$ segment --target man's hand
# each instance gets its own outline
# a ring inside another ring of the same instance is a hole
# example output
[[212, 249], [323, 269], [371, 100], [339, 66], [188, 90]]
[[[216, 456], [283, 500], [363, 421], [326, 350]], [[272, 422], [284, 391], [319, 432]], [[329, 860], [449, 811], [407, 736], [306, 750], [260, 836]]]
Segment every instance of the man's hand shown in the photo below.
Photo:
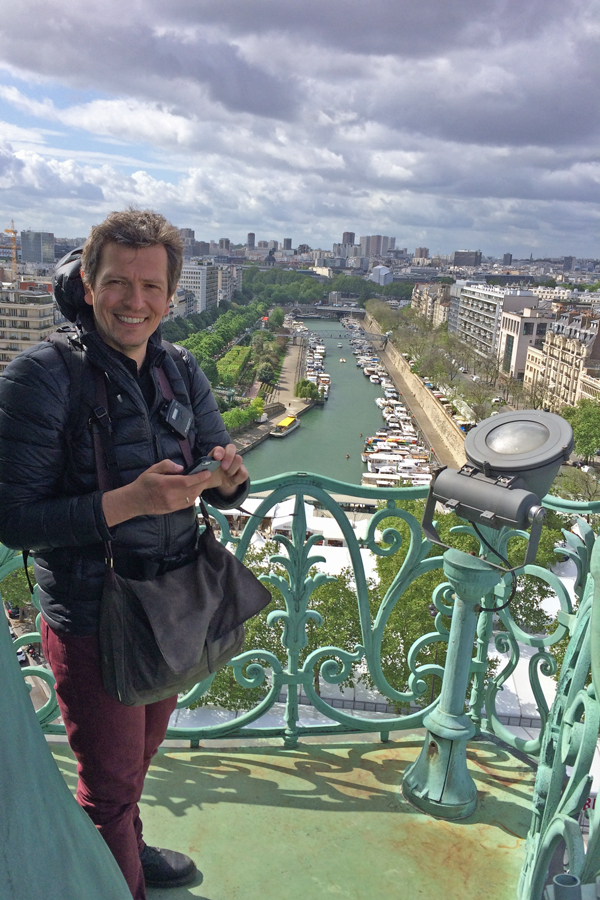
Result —
[[218, 445], [208, 454], [221, 462], [220, 467], [210, 474], [210, 480], [202, 486], [203, 491], [207, 488], [216, 488], [223, 496], [228, 497], [233, 495], [241, 484], [247, 480], [249, 475], [241, 456], [237, 454], [235, 444], [231, 443], [223, 447]]
[[133, 482], [120, 488], [103, 493], [102, 505], [107, 525], [111, 527], [135, 517], [143, 515], [158, 515], [170, 513], [193, 505], [197, 496], [208, 486], [212, 472], [202, 472], [187, 476], [181, 475], [183, 467], [169, 460], [164, 460], [147, 469]]
[[240, 485], [248, 478], [248, 473], [232, 442], [225, 447], [215, 447], [209, 455], [221, 462], [220, 467], [213, 472], [206, 471], [186, 476], [181, 474], [183, 467], [167, 459], [148, 468], [133, 482], [123, 487], [103, 493], [102, 500], [104, 514], [108, 528], [135, 517], [143, 515], [162, 515], [192, 506], [196, 497], [208, 488], [215, 488], [225, 497], [232, 496]]

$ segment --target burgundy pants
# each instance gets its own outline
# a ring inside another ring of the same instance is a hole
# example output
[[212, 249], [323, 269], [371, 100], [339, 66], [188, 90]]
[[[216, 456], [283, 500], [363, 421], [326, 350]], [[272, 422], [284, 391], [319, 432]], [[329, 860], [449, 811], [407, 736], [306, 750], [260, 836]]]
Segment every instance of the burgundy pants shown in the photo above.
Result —
[[43, 650], [56, 681], [56, 692], [69, 743], [77, 760], [78, 783], [76, 799], [93, 821], [115, 857], [135, 900], [145, 900], [146, 894], [139, 854], [144, 846], [138, 806], [146, 773], [152, 758], [165, 736], [169, 718], [176, 705], [177, 696], [146, 706], [127, 707], [110, 697], [102, 683], [97, 635], [79, 636], [57, 633], [42, 619], [41, 630]]

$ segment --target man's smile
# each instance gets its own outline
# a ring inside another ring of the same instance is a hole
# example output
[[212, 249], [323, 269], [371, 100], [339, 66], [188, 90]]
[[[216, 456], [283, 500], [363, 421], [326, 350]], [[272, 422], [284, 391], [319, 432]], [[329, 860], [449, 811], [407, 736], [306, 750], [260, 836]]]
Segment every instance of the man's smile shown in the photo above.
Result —
[[139, 324], [145, 321], [145, 317], [130, 317], [122, 315], [116, 314], [115, 315], [118, 320], [127, 324]]

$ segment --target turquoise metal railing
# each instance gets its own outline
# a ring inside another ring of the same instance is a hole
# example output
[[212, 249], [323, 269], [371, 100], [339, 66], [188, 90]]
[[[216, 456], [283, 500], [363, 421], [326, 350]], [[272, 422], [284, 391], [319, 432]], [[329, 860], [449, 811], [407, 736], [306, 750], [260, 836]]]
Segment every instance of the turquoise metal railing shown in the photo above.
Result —
[[[408, 654], [410, 676], [405, 690], [399, 690], [387, 681], [381, 667], [381, 643], [390, 614], [407, 587], [420, 575], [443, 567], [443, 556], [428, 556], [433, 545], [423, 537], [419, 522], [395, 503], [425, 498], [427, 488], [376, 488], [357, 486], [308, 473], [290, 473], [254, 483], [254, 492], [267, 494], [237, 540], [236, 555], [243, 560], [253, 535], [268, 510], [285, 499], [296, 498], [290, 538], [274, 535], [283, 552], [272, 559], [286, 572], [265, 577], [283, 594], [283, 607], [269, 614], [268, 626], [283, 625], [281, 641], [286, 652], [286, 663], [269, 651], [250, 647], [229, 663], [238, 685], [249, 689], [268, 684], [268, 690], [257, 705], [231, 721], [202, 727], [177, 727], [169, 729], [168, 737], [197, 741], [225, 737], [282, 737], [287, 746], [294, 746], [303, 734], [340, 733], [380, 730], [384, 739], [391, 730], [406, 730], [422, 726], [425, 715], [438, 703], [426, 704], [426, 676], [444, 677], [443, 665], [418, 662], [420, 651], [448, 639], [447, 621], [453, 617], [453, 587], [445, 581], [423, 603], [434, 603], [437, 613], [430, 632], [419, 637]], [[472, 677], [468, 711], [477, 732], [492, 733], [512, 747], [537, 756], [542, 740], [523, 741], [502, 724], [496, 709], [497, 696], [519, 662], [519, 643], [536, 648], [528, 669], [543, 728], [549, 713], [538, 674], [552, 674], [556, 667], [550, 648], [575, 627], [571, 599], [560, 579], [547, 570], [533, 564], [518, 571], [544, 580], [558, 594], [561, 610], [553, 633], [541, 637], [526, 633], [514, 621], [508, 608], [499, 613], [506, 630], [492, 635], [493, 616], [480, 613], [476, 633], [476, 652], [471, 664]], [[321, 615], [308, 607], [314, 589], [333, 578], [323, 573], [310, 573], [314, 564], [322, 560], [315, 545], [320, 536], [306, 538], [305, 499], [316, 501], [333, 516], [342, 531], [352, 562], [361, 635], [352, 653], [331, 645], [323, 646], [301, 661], [309, 621], [319, 626]], [[316, 672], [324, 684], [339, 684], [356, 667], [366, 667], [376, 688], [389, 702], [412, 708], [406, 713], [378, 721], [333, 707], [317, 693], [314, 684]], [[371, 612], [367, 580], [360, 551], [362, 546], [383, 557], [396, 553], [402, 540], [398, 530], [388, 527], [377, 544], [375, 535], [381, 521], [395, 518], [409, 526], [410, 544], [405, 559], [374, 616]], [[372, 515], [365, 541], [359, 541], [346, 514], [331, 494], [359, 501], [382, 501], [388, 504]], [[582, 522], [583, 540], [569, 532], [564, 534], [568, 545], [562, 552], [573, 559], [579, 570], [576, 588], [579, 597], [589, 568], [589, 552], [594, 533]], [[50, 671], [39, 666], [27, 666], [22, 674], [40, 676], [50, 688], [50, 697], [36, 715], [47, 733], [64, 733], [63, 726], [53, 721], [59, 715]], [[305, 726], [299, 723], [299, 695], [300, 687], [312, 705], [331, 721]], [[285, 727], [259, 726], [256, 722], [275, 705], [282, 693], [286, 693]], [[497, 649], [511, 654], [508, 663], [486, 683], [489, 647], [493, 638]], [[576, 504], [548, 497], [545, 505], [560, 511], [585, 514], [600, 509], [600, 504]], [[491, 595], [482, 597], [482, 605], [502, 604], [511, 586], [507, 576], [496, 584]], [[482, 529], [489, 543], [505, 555], [507, 542], [516, 532]], [[179, 699], [179, 708], [191, 705], [209, 690], [211, 678]], [[225, 517], [219, 511], [211, 510], [222, 528], [222, 541], [232, 541]], [[19, 637], [14, 648], [40, 640], [38, 631]], [[20, 565], [20, 556], [2, 548], [11, 570]], [[466, 524], [456, 531], [471, 532]], [[482, 545], [481, 556], [489, 553]]]
[[[600, 556], [591, 527], [580, 517], [577, 534], [565, 530], [561, 552], [576, 564], [576, 611], [562, 582], [550, 571], [532, 564], [516, 571], [541, 579], [555, 591], [561, 607], [553, 632], [542, 636], [528, 634], [515, 623], [509, 608], [497, 612], [506, 630], [493, 633], [494, 617], [478, 608], [502, 605], [511, 590], [511, 578], [484, 561], [490, 552], [482, 543], [479, 558], [454, 550], [429, 557], [433, 545], [423, 537], [419, 521], [395, 504], [426, 497], [427, 488], [369, 488], [297, 471], [254, 483], [255, 492], [265, 495], [239, 538], [232, 538], [223, 513], [211, 511], [221, 526], [223, 542], [237, 543], [235, 554], [243, 560], [265, 514], [276, 504], [293, 497], [294, 513], [289, 536], [273, 535], [282, 550], [271, 558], [274, 569], [262, 578], [279, 589], [283, 603], [268, 615], [266, 626], [281, 635], [283, 654], [251, 646], [229, 663], [237, 684], [245, 689], [264, 688], [257, 704], [234, 719], [214, 725], [169, 728], [168, 737], [187, 739], [196, 747], [200, 740], [228, 737], [280, 737], [292, 748], [303, 735], [338, 734], [379, 731], [383, 740], [393, 731], [426, 727], [439, 750], [438, 759], [457, 767], [455, 795], [434, 797], [437, 775], [428, 760], [419, 760], [405, 776], [405, 793], [421, 808], [452, 818], [470, 814], [473, 790], [463, 758], [468, 738], [486, 733], [540, 760], [532, 824], [519, 900], [539, 900], [549, 857], [561, 837], [567, 842], [573, 873], [592, 881], [600, 859], [600, 826], [595, 810], [591, 816], [590, 844], [586, 855], [578, 836], [577, 816], [589, 794], [589, 773], [600, 717], [594, 684], [598, 685], [600, 625], [592, 615], [595, 579], [600, 584]], [[361, 638], [351, 650], [328, 644], [306, 653], [309, 627], [318, 630], [324, 620], [309, 604], [314, 590], [334, 578], [313, 568], [318, 561], [317, 535], [307, 536], [305, 499], [316, 501], [339, 525], [351, 557]], [[403, 691], [389, 683], [382, 668], [381, 645], [391, 614], [407, 588], [421, 575], [440, 569], [446, 577], [422, 603], [436, 607], [431, 631], [419, 637], [407, 653], [409, 676]], [[528, 673], [542, 726], [537, 740], [518, 739], [501, 721], [496, 706], [499, 693], [517, 665], [522, 644], [534, 649]], [[352, 672], [366, 670], [378, 691], [392, 703], [401, 705], [406, 713], [380, 719], [347, 713], [329, 704], [315, 688], [315, 674], [326, 684], [338, 684]], [[375, 611], [372, 607], [361, 551], [365, 547], [380, 557], [396, 554], [403, 540], [398, 528], [389, 526], [389, 519], [402, 523], [410, 538], [404, 560]], [[386, 503], [370, 517], [365, 539], [359, 540], [345, 511], [333, 498], [334, 493], [350, 500]], [[28, 665], [22, 675], [36, 675], [46, 682], [51, 696], [36, 715], [45, 733], [62, 733], [50, 670]], [[570, 637], [554, 704], [549, 710], [540, 683], [540, 674], [551, 675], [557, 670], [552, 647], [566, 635]], [[572, 503], [548, 496], [544, 505], [572, 516], [600, 512], [600, 503]], [[487, 542], [504, 557], [509, 538], [527, 533], [481, 529]], [[300, 689], [327, 721], [308, 725], [300, 722]], [[278, 701], [285, 694], [285, 725], [263, 726], [259, 721]], [[20, 555], [0, 547], [0, 579], [21, 564]], [[510, 657], [503, 667], [490, 675], [488, 659], [491, 642]], [[179, 699], [179, 708], [189, 706], [210, 691], [210, 678]], [[440, 643], [451, 646], [443, 666], [419, 655]], [[442, 696], [429, 703], [427, 676], [442, 678]], [[39, 640], [38, 630], [15, 640], [15, 648]], [[595, 681], [586, 688], [591, 658]], [[566, 789], [563, 785], [566, 766], [573, 767]], [[475, 535], [466, 523], [454, 530]], [[597, 635], [591, 650], [590, 633]], [[387, 520], [381, 536], [378, 527]]]
[[[580, 562], [581, 598], [576, 615], [570, 621], [570, 641], [562, 664], [555, 701], [549, 714], [543, 734], [534, 794], [532, 801], [532, 819], [526, 847], [526, 859], [518, 888], [518, 900], [541, 900], [549, 866], [555, 852], [564, 845], [567, 871], [581, 880], [582, 884], [593, 885], [600, 870], [600, 806], [589, 798], [592, 779], [590, 772], [597, 745], [600, 722], [600, 545], [588, 531], [585, 536], [585, 548], [576, 547]], [[582, 811], [587, 808], [589, 817], [589, 833], [586, 847], [579, 821]]]

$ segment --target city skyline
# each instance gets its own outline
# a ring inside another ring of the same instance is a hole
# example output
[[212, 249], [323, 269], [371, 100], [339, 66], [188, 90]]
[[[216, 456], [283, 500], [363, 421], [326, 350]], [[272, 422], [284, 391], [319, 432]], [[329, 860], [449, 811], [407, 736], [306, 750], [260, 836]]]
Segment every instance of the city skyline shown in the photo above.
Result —
[[251, 5], [238, 2], [163, 5], [147, 0], [126, 8], [110, 0], [83, 10], [71, 0], [57, 0], [50, 6], [33, 0], [4, 9], [0, 30], [0, 193], [4, 230], [14, 217], [19, 232], [31, 229], [67, 236], [83, 235], [111, 209], [133, 204], [158, 209], [179, 226], [193, 228], [201, 240], [226, 236], [241, 244], [251, 229], [259, 240], [293, 240], [326, 249], [347, 231], [396, 235], [397, 247], [427, 246], [433, 255], [471, 247], [493, 257], [598, 257], [599, 210], [597, 0], [532, 0], [526, 5], [510, 0], [486, 10], [473, 0], [457, 6], [434, 0], [422, 8], [406, 2], [332, 0], [323, 8], [310, 1], [300, 9], [267, 1]]

